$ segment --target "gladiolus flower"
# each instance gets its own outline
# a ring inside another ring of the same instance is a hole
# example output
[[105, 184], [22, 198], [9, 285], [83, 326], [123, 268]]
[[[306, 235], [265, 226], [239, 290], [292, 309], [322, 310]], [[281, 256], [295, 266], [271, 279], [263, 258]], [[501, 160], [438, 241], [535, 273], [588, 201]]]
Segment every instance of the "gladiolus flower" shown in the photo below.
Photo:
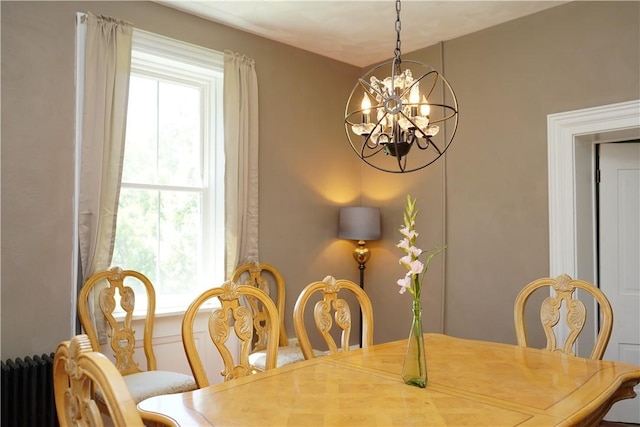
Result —
[[417, 215], [416, 201], [408, 195], [405, 206], [404, 219], [404, 225], [399, 230], [400, 234], [405, 237], [395, 245], [406, 254], [399, 259], [399, 264], [403, 265], [407, 270], [407, 274], [396, 282], [400, 287], [399, 293], [403, 294], [407, 291], [412, 294], [415, 300], [419, 300], [422, 283], [424, 276], [433, 257], [442, 251], [446, 247], [443, 247], [429, 253], [428, 257], [424, 263], [418, 259], [423, 254], [423, 250], [415, 246], [415, 241], [419, 234], [415, 229], [415, 219]]

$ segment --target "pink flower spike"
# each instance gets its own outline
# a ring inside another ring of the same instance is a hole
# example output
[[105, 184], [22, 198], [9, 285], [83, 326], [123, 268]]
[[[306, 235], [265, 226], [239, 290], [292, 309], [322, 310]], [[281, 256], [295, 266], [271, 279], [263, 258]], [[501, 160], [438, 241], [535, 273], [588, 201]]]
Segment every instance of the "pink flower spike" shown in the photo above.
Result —
[[411, 247], [407, 249], [408, 253], [412, 255], [412, 256], [416, 258], [422, 253], [422, 249], [412, 246]]
[[413, 258], [409, 255], [405, 255], [399, 259], [399, 263], [409, 269], [411, 269], [411, 263], [413, 260]]
[[407, 238], [403, 238], [405, 239], [400, 240], [398, 244], [396, 246], [401, 249], [405, 250], [405, 252], [410, 250], [410, 244], [408, 239]]
[[424, 265], [421, 261], [417, 260], [416, 260], [409, 262], [409, 267], [413, 275], [422, 273], [423, 269], [424, 269]]
[[407, 289], [411, 284], [411, 278], [407, 276], [406, 276], [401, 279], [398, 280], [397, 283], [401, 288], [399, 292], [401, 294], [405, 293]]
[[403, 227], [399, 230], [401, 234], [410, 240], [416, 238], [418, 235], [418, 233], [414, 230], [409, 227], [405, 226], [406, 227]]
[[[417, 237], [420, 235], [415, 229], [416, 221], [415, 221], [418, 211], [416, 204], [416, 200], [407, 194], [403, 216], [403, 223], [405, 224], [398, 229], [403, 238], [397, 243], [396, 247], [402, 250], [406, 254], [399, 259], [399, 264], [406, 268], [406, 273], [404, 277], [396, 282], [400, 287], [400, 294], [407, 293], [411, 294], [414, 300], [414, 304], [419, 304], [422, 287], [426, 272], [433, 257], [440, 253], [446, 246], [432, 250], [424, 251], [416, 246]], [[419, 259], [423, 255], [427, 255], [424, 263]]]

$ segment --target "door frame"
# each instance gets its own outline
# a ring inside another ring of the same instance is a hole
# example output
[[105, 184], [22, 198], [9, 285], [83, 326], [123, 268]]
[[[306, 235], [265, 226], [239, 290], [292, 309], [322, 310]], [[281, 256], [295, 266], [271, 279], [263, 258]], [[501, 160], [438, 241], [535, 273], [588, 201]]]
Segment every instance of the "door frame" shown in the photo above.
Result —
[[[596, 143], [617, 142], [640, 138], [640, 99], [631, 101], [547, 115], [548, 147], [549, 223], [549, 235], [550, 277], [556, 277], [562, 273], [597, 284], [596, 245], [596, 229], [595, 170]], [[568, 334], [568, 327], [562, 323], [557, 330], [560, 339], [564, 339]], [[596, 326], [594, 318], [594, 324], [584, 326], [592, 331], [588, 334], [595, 340]]]

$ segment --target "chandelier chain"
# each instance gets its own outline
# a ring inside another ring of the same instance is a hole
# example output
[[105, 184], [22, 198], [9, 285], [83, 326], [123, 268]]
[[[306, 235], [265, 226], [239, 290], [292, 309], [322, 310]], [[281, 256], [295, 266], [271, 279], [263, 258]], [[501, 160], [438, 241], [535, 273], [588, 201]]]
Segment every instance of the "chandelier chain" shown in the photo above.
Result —
[[401, 8], [401, 4], [400, 0], [396, 0], [396, 10], [397, 18], [395, 24], [395, 28], [397, 36], [396, 46], [394, 50], [395, 61], [394, 61], [397, 65], [400, 63], [401, 49], [401, 41], [400, 37], [401, 27], [400, 14]]

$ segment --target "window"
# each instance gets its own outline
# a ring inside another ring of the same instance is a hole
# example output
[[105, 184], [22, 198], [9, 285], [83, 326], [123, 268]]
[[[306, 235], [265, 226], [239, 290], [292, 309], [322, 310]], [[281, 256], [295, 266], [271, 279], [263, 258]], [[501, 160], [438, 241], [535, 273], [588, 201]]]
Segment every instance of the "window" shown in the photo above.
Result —
[[130, 82], [125, 149], [114, 252], [112, 264], [139, 271], [148, 276], [156, 288], [158, 312], [181, 311], [205, 288], [221, 284], [224, 279], [224, 184], [224, 171], [222, 121], [223, 54], [135, 29], [133, 35], [132, 64]]

